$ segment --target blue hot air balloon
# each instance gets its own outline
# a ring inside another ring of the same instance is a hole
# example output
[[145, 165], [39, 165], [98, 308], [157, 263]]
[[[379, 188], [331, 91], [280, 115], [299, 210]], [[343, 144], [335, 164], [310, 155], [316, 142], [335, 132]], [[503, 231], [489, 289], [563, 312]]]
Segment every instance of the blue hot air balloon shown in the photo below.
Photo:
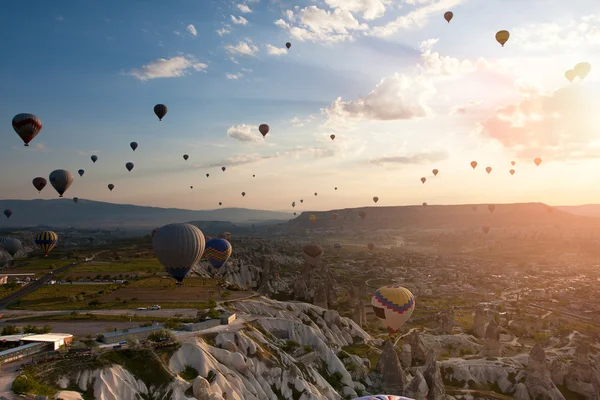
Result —
[[206, 243], [204, 256], [209, 262], [213, 268], [218, 269], [222, 267], [226, 262], [232, 253], [232, 247], [230, 243], [226, 240], [221, 238], [213, 238]]

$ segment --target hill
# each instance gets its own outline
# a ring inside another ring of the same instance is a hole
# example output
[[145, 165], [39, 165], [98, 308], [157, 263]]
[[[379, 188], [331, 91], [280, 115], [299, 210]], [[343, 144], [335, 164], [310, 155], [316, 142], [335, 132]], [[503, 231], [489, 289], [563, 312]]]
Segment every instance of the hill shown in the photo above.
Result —
[[554, 207], [560, 210], [576, 215], [586, 216], [593, 217], [600, 217], [600, 204], [585, 204], [587, 205], [564, 206], [560, 206]]
[[180, 209], [151, 207], [123, 204], [117, 204], [88, 200], [80, 198], [76, 205], [71, 199], [33, 200], [0, 200], [0, 210], [11, 209], [14, 213], [8, 221], [3, 215], [0, 227], [30, 227], [42, 225], [54, 227], [97, 228], [151, 228], [174, 222], [201, 221], [220, 221], [238, 224], [261, 224], [285, 221], [290, 218], [290, 214], [282, 212], [236, 208], [227, 208], [211, 210], [201, 210], [197, 211]]

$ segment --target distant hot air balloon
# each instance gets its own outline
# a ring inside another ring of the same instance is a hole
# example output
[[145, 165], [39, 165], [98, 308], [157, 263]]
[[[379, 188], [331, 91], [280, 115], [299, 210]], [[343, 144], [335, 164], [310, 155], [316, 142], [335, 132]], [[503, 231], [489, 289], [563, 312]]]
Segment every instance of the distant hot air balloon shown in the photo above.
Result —
[[371, 251], [375, 249], [375, 244], [372, 242], [371, 242], [367, 244], [368, 249]]
[[154, 237], [158, 231], [160, 229], [158, 228], [154, 228], [151, 233], [151, 236]]
[[217, 203], [219, 204], [220, 207], [222, 204], [222, 202]]
[[360, 210], [362, 211], [359, 211], [359, 215], [361, 219], [364, 219], [366, 216], [366, 212], [364, 210]]
[[496, 40], [504, 47], [504, 45], [508, 40], [510, 36], [510, 34], [509, 32], [505, 30], [500, 30], [502, 31], [498, 31], [495, 36]]
[[587, 62], [581, 62], [577, 64], [576, 64], [573, 70], [577, 76], [581, 79], [583, 79], [588, 75], [591, 70], [591, 65]]
[[214, 238], [206, 242], [203, 258], [206, 258], [213, 268], [218, 269], [222, 267], [226, 262], [232, 253], [232, 247], [230, 243], [225, 239], [219, 238]]
[[491, 212], [489, 213], [493, 213], [494, 212], [496, 207], [495, 206], [494, 204], [490, 204], [489, 206], [488, 204], [488, 210]]
[[302, 248], [304, 258], [311, 267], [315, 267], [321, 259], [324, 252], [323, 248], [317, 244], [307, 244]]
[[205, 246], [205, 241], [204, 236], [200, 229], [193, 225], [182, 223], [173, 223], [161, 227], [155, 235], [153, 239], [153, 246], [156, 257], [171, 276], [181, 283], [189, 271], [200, 259], [204, 252]]
[[540, 158], [536, 158], [535, 157], [534, 162], [536, 165], [537, 166], [538, 166], [542, 163], [542, 159]]
[[338, 188], [339, 187], [334, 187], [334, 191], [335, 189], [337, 192]]
[[309, 221], [314, 222], [316, 220], [316, 216], [314, 215], [310, 215], [309, 217]]
[[193, 186], [190, 186], [190, 189], [193, 189]]
[[79, 169], [78, 172], [78, 173], [80, 176], [81, 178], [84, 174], [86, 172], [82, 169]]
[[78, 197], [74, 197], [73, 200], [74, 203], [76, 204], [78, 201], [79, 200]]
[[330, 137], [331, 140], [334, 140], [336, 136], [334, 135], [336, 134], [331, 134]]
[[186, 162], [187, 161], [189, 157], [186, 153], [185, 155], [184, 153], [183, 158]]
[[399, 286], [385, 286], [376, 290], [372, 297], [371, 302], [375, 315], [390, 333], [395, 333], [404, 325], [411, 316], [415, 307], [415, 299], [411, 292], [406, 288]]
[[490, 167], [486, 167], [486, 169], [485, 169], [488, 174], [490, 174], [492, 172], [492, 168]]
[[114, 184], [108, 184], [108, 186], [107, 186], [110, 191], [112, 191], [114, 188], [115, 187]]
[[208, 172], [206, 175], [207, 179], [209, 176]]
[[4, 212], [3, 212], [7, 219], [9, 219], [13, 213], [12, 210], [8, 209], [5, 209]]
[[437, 175], [439, 172], [439, 170], [437, 169], [433, 169], [432, 172], [434, 175], [434, 176], [438, 176]]
[[131, 142], [130, 145], [131, 148], [134, 152], [138, 147], [138, 143], [136, 142]]
[[240, 194], [244, 197], [246, 194], [247, 193], [243, 192]]
[[421, 177], [421, 179], [420, 179], [423, 184], [426, 182], [426, 178], [425, 177]]
[[131, 171], [134, 167], [134, 164], [131, 162], [127, 162], [126, 165], [125, 164], [127, 170], [131, 172]]
[[259, 127], [259, 132], [262, 134], [263, 138], [267, 135], [270, 130], [270, 129], [269, 125], [265, 124], [261, 124]]
[[303, 199], [301, 199], [300, 202], [303, 203]]
[[162, 121], [162, 118], [167, 114], [168, 110], [167, 106], [166, 106], [162, 104], [158, 104], [154, 106], [154, 112], [159, 119], [159, 121]]
[[295, 212], [292, 214], [295, 216], [298, 214]]
[[513, 166], [517, 163], [515, 161], [511, 161], [511, 165]]
[[46, 257], [50, 251], [55, 247], [58, 240], [58, 236], [55, 232], [51, 231], [45, 231], [37, 234], [34, 241], [37, 246], [43, 251]]
[[377, 203], [379, 199], [376, 195], [375, 197], [373, 197], [374, 204], [375, 203]]
[[572, 70], [567, 70], [565, 73], [565, 77], [572, 83], [575, 78], [576, 76], [577, 78], [577, 74], [575, 70], [571, 69]]
[[473, 169], [475, 169], [477, 167], [478, 163], [476, 161], [472, 161], [470, 164]]
[[294, 203], [296, 202], [292, 202], [292, 207], [295, 207], [296, 204]]
[[226, 171], [226, 167], [223, 167], [221, 168], [223, 172]]
[[291, 48], [291, 43], [289, 42], [286, 43], [286, 48], [289, 49]]
[[511, 175], [515, 175], [514, 174], [516, 171], [513, 169], [512, 169], [509, 171]]
[[314, 196], [317, 196], [319, 194], [316, 192], [315, 191]]
[[38, 134], [42, 128], [42, 122], [36, 115], [25, 113], [15, 115], [12, 121], [12, 126], [15, 131], [23, 141], [25, 146], [29, 146], [29, 144]]
[[93, 155], [90, 157], [94, 164], [98, 159], [99, 158], [95, 155]]
[[44, 189], [47, 184], [47, 180], [45, 178], [41, 177], [35, 177], [32, 182], [34, 187], [40, 192]]
[[426, 207], [428, 204], [425, 202], [423, 202], [422, 205], [424, 207]]
[[253, 178], [255, 178], [255, 174], [253, 174]]
[[22, 247], [21, 241], [17, 239], [13, 238], [5, 238], [3, 242], [2, 243], [4, 250], [8, 252], [11, 257], [15, 255]]
[[444, 13], [444, 18], [449, 24], [450, 22], [451, 21], [453, 17], [453, 13], [450, 11], [448, 11]]
[[490, 227], [488, 226], [483, 226], [482, 229], [485, 234], [488, 234], [490, 230]]
[[63, 169], [55, 170], [49, 174], [49, 180], [51, 184], [58, 193], [59, 197], [63, 197], [63, 195], [68, 189], [71, 185], [73, 181], [73, 176], [69, 171]]

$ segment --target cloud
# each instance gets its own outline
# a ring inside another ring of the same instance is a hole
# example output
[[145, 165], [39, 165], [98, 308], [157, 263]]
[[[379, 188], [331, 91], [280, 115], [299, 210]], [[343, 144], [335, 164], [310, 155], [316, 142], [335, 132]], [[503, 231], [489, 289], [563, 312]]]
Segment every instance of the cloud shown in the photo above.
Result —
[[223, 36], [226, 34], [232, 33], [231, 32], [231, 31], [225, 27], [226, 28], [223, 28], [216, 30], [217, 34], [222, 37]]
[[373, 20], [381, 17], [385, 14], [386, 6], [391, 4], [391, 0], [325, 0], [325, 3], [332, 8], [337, 8], [354, 13], [362, 13], [364, 20]]
[[452, 107], [449, 112], [449, 115], [463, 115], [467, 114], [468, 111], [482, 104], [482, 100], [477, 100], [475, 101], [471, 101], [465, 104], [461, 105], [457, 105]]
[[277, 56], [281, 55], [285, 55], [288, 53], [286, 48], [279, 48], [269, 44], [266, 45], [267, 52], [269, 55], [273, 55]]
[[227, 135], [232, 138], [244, 142], [261, 142], [262, 138], [259, 133], [258, 126], [255, 126], [242, 124], [237, 126], [231, 126], [227, 131]]
[[544, 157], [559, 159], [600, 157], [597, 147], [599, 116], [597, 111], [600, 107], [600, 100], [596, 94], [598, 88], [581, 85], [569, 85], [549, 93], [528, 91], [519, 103], [506, 105], [498, 108], [493, 115], [479, 125], [480, 134], [498, 141], [505, 147], [515, 151], [518, 156], [527, 158]]
[[297, 117], [296, 116], [290, 120], [290, 124], [291, 122], [293, 125], [293, 127], [303, 127], [304, 125], [301, 120]]
[[78, 153], [78, 155], [83, 156], [87, 156], [96, 155], [102, 152], [99, 150], [79, 150]]
[[43, 143], [41, 142], [35, 142], [28, 147], [20, 146], [12, 146], [13, 151], [14, 150], [23, 151], [35, 151], [46, 152], [51, 150]]
[[520, 28], [516, 28], [511, 31], [511, 42], [523, 48], [530, 50], [542, 50], [551, 49], [555, 52], [557, 48], [567, 48], [580, 46], [583, 43], [591, 45], [596, 45], [600, 44], [600, 14], [582, 16], [579, 20], [570, 18], [566, 18], [559, 22], [532, 24]]
[[237, 18], [233, 15], [231, 15], [231, 19], [234, 24], [241, 25], [247, 25], [248, 21], [243, 17], [241, 16], [238, 18]]
[[243, 13], [251, 13], [252, 11], [247, 5], [243, 4], [237, 4], [237, 8]]
[[366, 97], [351, 101], [344, 101], [339, 96], [328, 108], [321, 111], [328, 116], [328, 127], [343, 126], [350, 120], [381, 120], [385, 121], [398, 120], [404, 120], [425, 117], [432, 113], [426, 102], [437, 92], [431, 80], [423, 76], [409, 77], [403, 74], [395, 73], [394, 75], [382, 79], [377, 85]]
[[243, 77], [243, 74], [239, 73], [235, 74], [227, 73], [226, 76], [227, 79], [232, 80], [237, 80], [242, 77]]
[[301, 41], [327, 42], [331, 43], [349, 40], [352, 40], [355, 32], [368, 30], [368, 25], [359, 23], [354, 17], [351, 12], [342, 10], [337, 8], [332, 12], [321, 9], [315, 6], [310, 6], [295, 12], [287, 9], [286, 14], [287, 22], [282, 19], [275, 21], [275, 25], [286, 30], [295, 38]]
[[201, 168], [206, 168], [223, 167], [221, 166], [229, 167], [238, 166], [256, 163], [262, 161], [273, 158], [275, 156], [271, 155], [245, 154], [240, 155], [236, 155], [228, 158], [224, 160], [208, 164], [202, 165]]
[[199, 166], [201, 168], [226, 167], [230, 167], [251, 164], [273, 159], [284, 158], [293, 158], [298, 159], [303, 155], [307, 155], [317, 159], [329, 158], [336, 156], [339, 152], [339, 148], [328, 146], [327, 148], [311, 147], [306, 147], [300, 146], [298, 147], [268, 155], [248, 154], [235, 155], [224, 160]]
[[208, 67], [206, 64], [197, 62], [192, 56], [179, 56], [168, 59], [160, 58], [145, 65], [138, 69], [132, 69], [128, 74], [142, 81], [146, 81], [151, 79], [180, 77], [184, 76], [193, 70], [196, 71], [203, 71]]
[[229, 45], [225, 46], [225, 50], [232, 55], [236, 55], [255, 56], [259, 49], [251, 43], [241, 41], [236, 45]]
[[370, 159], [369, 162], [374, 165], [381, 166], [395, 165], [402, 164], [422, 164], [430, 162], [435, 162], [444, 160], [448, 157], [447, 153], [440, 151], [432, 151], [428, 152], [424, 152], [418, 153], [412, 155], [394, 156], [389, 156], [378, 158]]
[[[385, 37], [390, 36], [400, 30], [422, 27], [426, 24], [432, 15], [437, 16], [451, 8], [457, 6], [465, 0], [440, 0], [433, 3], [417, 8], [405, 15], [403, 15], [392, 21], [384, 25], [375, 27], [371, 29], [370, 34], [379, 37]], [[414, 4], [418, 2], [413, 1], [408, 4]], [[419, 4], [423, 3], [422, 1], [418, 1]]]
[[192, 24], [191, 24], [187, 26], [186, 29], [192, 36], [196, 37], [197, 35], [197, 31], [194, 25]]

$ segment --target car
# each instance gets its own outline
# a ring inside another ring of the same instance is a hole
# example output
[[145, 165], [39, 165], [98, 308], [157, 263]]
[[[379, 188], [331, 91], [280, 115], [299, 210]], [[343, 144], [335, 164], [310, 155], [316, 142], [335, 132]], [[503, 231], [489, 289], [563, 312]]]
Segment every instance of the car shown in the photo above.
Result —
[[151, 310], [159, 310], [162, 308], [158, 305], [153, 305], [152, 307], [151, 305]]
[[145, 307], [138, 307], [137, 310], [140, 311], [146, 310], [149, 308]]

